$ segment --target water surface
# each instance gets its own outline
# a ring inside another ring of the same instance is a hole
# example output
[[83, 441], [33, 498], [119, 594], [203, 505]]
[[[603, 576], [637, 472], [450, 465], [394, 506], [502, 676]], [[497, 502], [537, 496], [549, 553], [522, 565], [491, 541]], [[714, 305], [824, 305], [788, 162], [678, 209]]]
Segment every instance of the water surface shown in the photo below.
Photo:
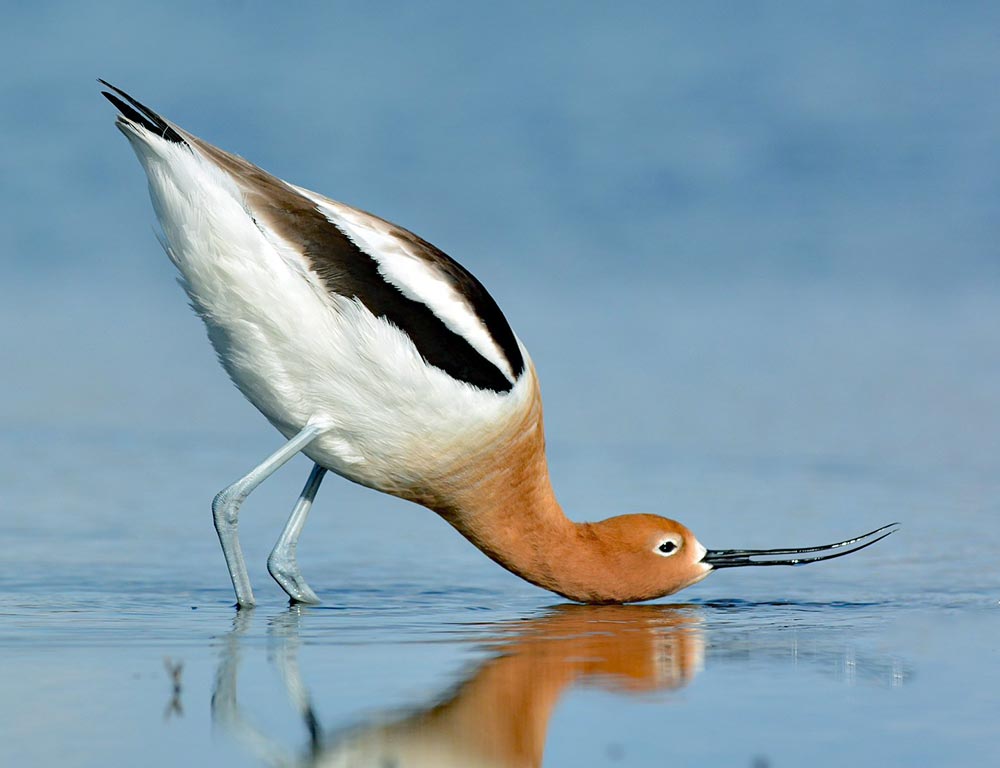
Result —
[[[658, 765], [669, 760], [712, 765], [895, 764], [983, 765], [995, 759], [1000, 585], [993, 558], [998, 543], [983, 512], [979, 537], [906, 514], [901, 533], [856, 556], [816, 567], [725, 572], [658, 604], [622, 607], [570, 606], [498, 570], [430, 514], [341, 483], [329, 483], [303, 538], [302, 566], [326, 602], [317, 608], [289, 608], [264, 572], [263, 559], [285, 511], [269, 510], [266, 488], [246, 506], [243, 536], [261, 605], [236, 613], [206, 505], [177, 508], [170, 494], [120, 488], [121, 462], [153, 488], [171, 479], [188, 491], [201, 482], [197, 464], [230, 451], [224, 444], [194, 452], [180, 442], [134, 435], [60, 437], [58, 452], [92, 457], [85, 487], [77, 487], [55, 460], [48, 469], [65, 487], [29, 504], [37, 478], [25, 478], [7, 547], [7, 571], [0, 583], [0, 644], [5, 662], [0, 714], [7, 736], [1, 748], [5, 765], [207, 764], [226, 765], [534, 765]], [[802, 468], [775, 466], [766, 472], [703, 456], [684, 464], [689, 483], [710, 488], [722, 474], [746, 495], [796, 493]], [[849, 499], [896, 487], [897, 479], [840, 470], [809, 474], [813, 492]], [[648, 447], [561, 459], [555, 446], [555, 468], [587, 486], [595, 464], [643, 466]], [[784, 521], [753, 500], [742, 511], [758, 522], [726, 537], [722, 545], [772, 543]], [[795, 528], [794, 543], [818, 542], [847, 531], [843, 524], [825, 521]], [[345, 498], [356, 505], [354, 524], [340, 510]], [[180, 667], [176, 692], [165, 662]], [[32, 448], [32, 438], [21, 434], [18, 449]]]
[[[966, 3], [522, 4], [273, 4], [177, 0], [168, 4], [7, 3], [0, 38], [0, 212], [0, 766], [352, 765], [633, 766], [984, 766], [1000, 764], [1000, 231], [1000, 64], [997, 5]], [[325, 604], [292, 611], [265, 572], [265, 558], [310, 468], [297, 458], [249, 499], [239, 526], [260, 607], [237, 614], [208, 509], [213, 495], [277, 447], [277, 435], [226, 381], [153, 236], [145, 182], [93, 80], [105, 76], [195, 132], [291, 180], [400, 222], [449, 252], [486, 284], [533, 355], [543, 386], [552, 474], [561, 503], [575, 520], [649, 511], [682, 519], [710, 548], [789, 546], [834, 542], [898, 519], [901, 532], [857, 555], [808, 568], [729, 570], [650, 607], [571, 607], [499, 570], [430, 513], [331, 478], [325, 482], [299, 548], [303, 571]]]

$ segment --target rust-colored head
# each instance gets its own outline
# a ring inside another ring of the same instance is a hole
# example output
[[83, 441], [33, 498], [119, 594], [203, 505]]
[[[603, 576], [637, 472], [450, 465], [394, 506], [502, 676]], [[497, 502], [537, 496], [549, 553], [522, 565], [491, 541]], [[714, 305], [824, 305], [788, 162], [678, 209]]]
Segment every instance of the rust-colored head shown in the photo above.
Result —
[[588, 603], [620, 603], [645, 601], [671, 594], [700, 581], [715, 569], [747, 566], [802, 565], [836, 558], [864, 549], [894, 532], [899, 524], [891, 524], [850, 540], [818, 546], [800, 548], [707, 550], [685, 526], [673, 520], [649, 514], [616, 516], [597, 523], [585, 523], [577, 526], [577, 541], [568, 564], [560, 564], [560, 580], [556, 592], [575, 600]]
[[673, 520], [649, 514], [634, 514], [615, 517], [600, 522], [580, 524], [577, 528], [581, 555], [578, 567], [566, 569], [571, 577], [558, 591], [566, 597], [586, 603], [618, 603], [646, 601], [674, 593], [703, 579], [711, 570], [711, 566], [702, 562], [707, 550], [685, 526]]

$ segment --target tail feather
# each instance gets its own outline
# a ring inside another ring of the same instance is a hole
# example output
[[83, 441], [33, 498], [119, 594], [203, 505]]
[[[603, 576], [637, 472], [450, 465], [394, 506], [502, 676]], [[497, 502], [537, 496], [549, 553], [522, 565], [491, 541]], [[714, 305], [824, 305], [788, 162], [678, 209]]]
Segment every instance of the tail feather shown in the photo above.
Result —
[[135, 99], [125, 92], [102, 79], [97, 79], [100, 83], [115, 92], [102, 91], [102, 95], [106, 97], [121, 113], [126, 119], [141, 126], [164, 139], [175, 143], [186, 144], [184, 139], [167, 121], [154, 111]]

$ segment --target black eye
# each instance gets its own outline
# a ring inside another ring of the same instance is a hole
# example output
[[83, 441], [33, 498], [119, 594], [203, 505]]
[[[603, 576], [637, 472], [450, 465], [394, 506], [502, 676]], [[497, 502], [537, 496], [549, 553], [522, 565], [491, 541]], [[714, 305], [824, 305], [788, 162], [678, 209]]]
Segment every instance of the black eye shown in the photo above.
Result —
[[667, 540], [660, 544], [659, 551], [666, 554], [673, 552], [677, 549], [677, 545], [674, 541]]

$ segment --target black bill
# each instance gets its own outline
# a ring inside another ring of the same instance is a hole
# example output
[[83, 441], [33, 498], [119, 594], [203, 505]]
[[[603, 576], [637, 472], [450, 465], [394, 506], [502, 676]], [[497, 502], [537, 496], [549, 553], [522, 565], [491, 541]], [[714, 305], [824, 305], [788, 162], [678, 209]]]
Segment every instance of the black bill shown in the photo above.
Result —
[[[899, 523], [892, 523], [855, 538], [832, 544], [803, 548], [764, 549], [758, 550], [708, 550], [701, 561], [715, 568], [785, 565], [794, 566], [832, 559], [856, 552], [874, 544], [898, 530]], [[827, 554], [787, 559], [774, 559], [779, 556], [823, 552]]]

